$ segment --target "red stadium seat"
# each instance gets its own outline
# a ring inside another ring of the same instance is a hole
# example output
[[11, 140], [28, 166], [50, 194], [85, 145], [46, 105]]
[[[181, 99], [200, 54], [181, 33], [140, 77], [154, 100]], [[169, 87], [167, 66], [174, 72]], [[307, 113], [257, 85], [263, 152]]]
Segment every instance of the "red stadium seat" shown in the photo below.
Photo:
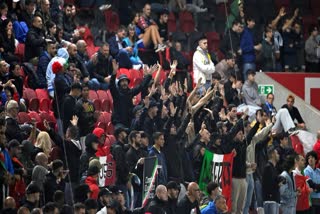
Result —
[[209, 52], [217, 51], [219, 49], [220, 37], [218, 33], [216, 32], [208, 32], [207, 31], [206, 36], [208, 40], [208, 48]]
[[94, 90], [89, 90], [89, 99], [93, 101], [94, 100], [98, 100], [99, 98], [97, 92]]
[[108, 112], [112, 112], [112, 100], [110, 100], [110, 98], [107, 92], [108, 91], [102, 90], [98, 90], [97, 92], [99, 99], [101, 102], [101, 110], [104, 111]]
[[51, 101], [48, 94], [47, 90], [43, 89], [37, 89], [35, 90], [38, 100], [39, 98], [40, 106], [40, 111], [42, 111], [49, 112], [51, 103]]
[[111, 113], [107, 112], [101, 112], [101, 113], [97, 121], [97, 123], [101, 122], [107, 124], [110, 122], [111, 122]]
[[38, 111], [39, 109], [39, 104], [40, 106], [39, 99], [38, 100], [37, 96], [34, 90], [30, 88], [24, 88], [23, 95], [23, 97], [26, 101], [28, 108], [29, 111]]
[[15, 53], [16, 56], [19, 57], [20, 61], [22, 62], [24, 58], [25, 46], [25, 44], [23, 43], [19, 43], [16, 48]]
[[114, 127], [112, 123], [110, 121], [107, 125], [106, 130], [107, 134], [113, 135], [114, 133]]
[[93, 100], [92, 101], [96, 112], [97, 111], [102, 111], [102, 104], [101, 100], [97, 99]]
[[179, 26], [181, 31], [186, 33], [190, 33], [194, 31], [195, 27], [195, 22], [194, 22], [192, 14], [190, 12], [184, 11], [185, 12], [180, 12], [179, 15], [180, 26]]
[[106, 10], [104, 13], [105, 17], [106, 29], [110, 32], [116, 32], [118, 29], [120, 24], [120, 20], [119, 17], [117, 13], [112, 11], [113, 10]]
[[19, 124], [29, 123], [33, 122], [32, 121], [30, 117], [26, 112], [20, 112], [18, 113], [18, 117], [17, 119]]
[[168, 20], [168, 32], [176, 32], [177, 30], [177, 25], [176, 18], [174, 14], [174, 13], [171, 12], [169, 15]]

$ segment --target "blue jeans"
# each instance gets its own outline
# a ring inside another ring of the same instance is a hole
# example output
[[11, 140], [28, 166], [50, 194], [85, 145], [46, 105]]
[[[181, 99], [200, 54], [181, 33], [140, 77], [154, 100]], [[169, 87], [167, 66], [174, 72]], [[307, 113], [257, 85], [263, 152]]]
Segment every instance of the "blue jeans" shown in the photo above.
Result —
[[255, 194], [256, 192], [255, 196], [256, 194], [257, 207], [263, 207], [263, 199], [262, 194], [263, 196], [262, 189], [262, 185], [260, 180], [258, 179], [256, 179], [255, 182]]
[[264, 213], [267, 214], [279, 214], [279, 209], [280, 205], [276, 202], [274, 201], [265, 201], [264, 204]]
[[252, 198], [254, 190], [254, 183], [253, 174], [251, 173], [252, 174], [247, 174], [246, 178], [247, 184], [247, 191], [246, 200], [243, 212], [243, 214], [247, 214], [249, 213], [249, 209], [252, 201]]
[[256, 66], [255, 63], [244, 63], [243, 66], [243, 79], [244, 81], [247, 80], [247, 71], [250, 70], [254, 70], [254, 71], [256, 70]]
[[107, 90], [109, 86], [109, 84], [105, 83], [103, 83], [99, 82], [96, 78], [92, 78], [94, 79], [91, 79], [88, 83], [90, 89], [93, 90]]

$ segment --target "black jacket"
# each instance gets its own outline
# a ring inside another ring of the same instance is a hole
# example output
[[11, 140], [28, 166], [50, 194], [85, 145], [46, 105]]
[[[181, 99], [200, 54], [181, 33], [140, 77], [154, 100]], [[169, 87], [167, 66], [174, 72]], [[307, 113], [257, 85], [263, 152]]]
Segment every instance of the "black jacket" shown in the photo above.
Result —
[[87, 67], [87, 68], [90, 74], [91, 78], [96, 78], [99, 82], [104, 83], [104, 78], [107, 77], [112, 74], [113, 70], [112, 66], [112, 62], [113, 58], [110, 56], [107, 57], [107, 58], [102, 55], [100, 51], [97, 52], [98, 56], [97, 55], [98, 60], [96, 64], [93, 64], [92, 60], [88, 62]]
[[262, 177], [262, 182], [263, 200], [266, 201], [274, 201], [280, 203], [280, 198], [279, 183], [279, 179], [278, 172], [275, 166], [269, 161], [265, 166], [264, 169]]
[[172, 199], [169, 197], [168, 196], [168, 200], [166, 208], [166, 214], [177, 214], [175, 213], [179, 214], [177, 212], [177, 201], [178, 203], [177, 199]]
[[187, 214], [191, 213], [191, 210], [196, 209], [196, 214], [200, 214], [201, 212], [200, 213], [199, 203], [196, 201], [192, 203], [187, 196], [186, 194], [178, 203], [177, 208], [177, 214]]
[[112, 115], [112, 123], [115, 125], [119, 123], [120, 123], [126, 126], [126, 127], [130, 127], [132, 118], [133, 118], [133, 112], [132, 114], [133, 107], [132, 98], [138, 94], [145, 88], [146, 88], [148, 84], [151, 80], [153, 76], [149, 75], [145, 76], [143, 82], [139, 85], [132, 89], [128, 89], [124, 90], [122, 89], [118, 89], [115, 83], [115, 81], [116, 75], [112, 75], [110, 85], [110, 91], [112, 95], [113, 99], [113, 104], [114, 108]]
[[44, 34], [42, 30], [34, 27], [31, 28], [30, 28], [27, 34], [27, 36], [25, 44], [25, 61], [29, 61], [31, 59], [35, 57], [39, 57], [41, 53], [45, 50], [46, 44], [44, 37]]
[[73, 57], [70, 56], [68, 60], [69, 65], [71, 63], [75, 64], [75, 67], [79, 69], [81, 71], [82, 77], [82, 78], [89, 77], [89, 73], [86, 66], [82, 61], [82, 60], [78, 54], [74, 57]]
[[[75, 106], [75, 114], [79, 117], [78, 124], [80, 136], [84, 136], [92, 132], [94, 128], [95, 123], [94, 112], [95, 114], [95, 109], [93, 103], [89, 100], [85, 100], [82, 98], [80, 98], [77, 102]], [[84, 103], [88, 103], [88, 109], [84, 109], [83, 105]]]
[[65, 191], [65, 182], [63, 178], [58, 184], [57, 181], [57, 177], [51, 172], [46, 176], [46, 180], [44, 184], [44, 185], [45, 203], [52, 202], [53, 202], [53, 198], [54, 194], [57, 190], [59, 190], [63, 192]]
[[[80, 157], [82, 153], [80, 142], [78, 140], [78, 144], [76, 141], [72, 142], [71, 140], [65, 140], [63, 143], [63, 140], [60, 135], [55, 132], [55, 131], [51, 129], [48, 133], [49, 133], [50, 137], [57, 146], [62, 150], [62, 154], [67, 153], [66, 154], [66, 156], [62, 155], [62, 160], [64, 163], [66, 169], [68, 167], [69, 170], [70, 180], [73, 183], [79, 183], [80, 179], [80, 175], [79, 170], [80, 172], [80, 164], [79, 166]], [[65, 164], [68, 163], [68, 166]], [[66, 149], [64, 152], [64, 148]], [[64, 158], [67, 157], [67, 159]]]
[[234, 158], [233, 172], [232, 175], [235, 178], [246, 178], [246, 154], [247, 146], [250, 144], [253, 137], [257, 131], [259, 127], [260, 123], [257, 122], [247, 135], [245, 140], [243, 141], [245, 142], [232, 142], [233, 146], [235, 149], [237, 153], [237, 154]]
[[70, 120], [71, 120], [73, 115], [75, 115], [75, 107], [77, 100], [77, 99], [69, 94], [65, 96], [63, 102], [62, 109], [63, 127], [64, 133], [65, 133], [70, 124]]
[[166, 214], [166, 203], [158, 198], [156, 195], [152, 200], [148, 206], [146, 210], [146, 212], [149, 212], [153, 214]]
[[[135, 173], [142, 181], [143, 177], [143, 165], [137, 164], [138, 160], [141, 158], [147, 157], [148, 155], [147, 151], [146, 151], [143, 149], [142, 148], [136, 149], [132, 146], [131, 145], [129, 149], [126, 153], [126, 157], [125, 155], [126, 162], [129, 168], [129, 171]], [[142, 188], [138, 187], [137, 187], [141, 192], [142, 190]]]
[[[237, 53], [240, 47], [240, 34], [236, 32], [231, 29], [230, 30], [230, 34], [228, 30], [227, 35], [224, 36], [222, 42], [220, 44], [220, 49], [223, 54], [226, 55], [227, 53], [233, 51], [231, 52]], [[232, 48], [231, 46], [230, 39], [232, 43]]]
[[124, 144], [120, 142], [115, 142], [111, 147], [111, 152], [115, 161], [116, 161], [116, 176], [117, 178], [116, 183], [119, 185], [125, 185], [128, 181], [129, 172], [129, 168], [126, 161], [126, 153], [125, 149]]
[[16, 119], [15, 119], [8, 117], [6, 119], [6, 129], [5, 133], [7, 141], [8, 142], [13, 139], [15, 139], [19, 141], [20, 143], [28, 137], [27, 133], [22, 130], [19, 125]]

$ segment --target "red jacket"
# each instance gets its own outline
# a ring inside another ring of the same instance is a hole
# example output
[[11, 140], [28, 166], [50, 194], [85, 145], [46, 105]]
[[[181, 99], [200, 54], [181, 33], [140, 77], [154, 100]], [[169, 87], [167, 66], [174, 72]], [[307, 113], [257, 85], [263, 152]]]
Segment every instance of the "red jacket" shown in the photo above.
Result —
[[310, 189], [308, 186], [306, 181], [308, 178], [307, 176], [299, 175], [295, 175], [294, 177], [297, 189], [300, 189], [301, 195], [300, 194], [297, 198], [297, 202], [296, 209], [298, 211], [302, 211], [307, 210], [310, 208], [309, 199], [310, 193]]
[[314, 144], [313, 150], [317, 153], [318, 159], [320, 158], [320, 140], [316, 140], [318, 141]]
[[99, 189], [99, 187], [96, 179], [91, 176], [88, 176], [85, 181], [85, 182], [89, 187], [91, 191], [91, 193], [90, 198], [93, 199], [98, 199]]

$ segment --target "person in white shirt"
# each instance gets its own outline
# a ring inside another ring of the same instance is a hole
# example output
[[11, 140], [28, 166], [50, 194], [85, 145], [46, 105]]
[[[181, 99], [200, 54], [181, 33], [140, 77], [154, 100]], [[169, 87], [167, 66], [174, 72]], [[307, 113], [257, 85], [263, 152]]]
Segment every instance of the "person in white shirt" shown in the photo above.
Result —
[[203, 37], [201, 37], [198, 42], [198, 46], [193, 56], [193, 79], [196, 84], [200, 78], [202, 78], [201, 83], [204, 84], [206, 89], [208, 89], [211, 85], [212, 75], [215, 71], [215, 67], [208, 52], [208, 43], [207, 38]]

